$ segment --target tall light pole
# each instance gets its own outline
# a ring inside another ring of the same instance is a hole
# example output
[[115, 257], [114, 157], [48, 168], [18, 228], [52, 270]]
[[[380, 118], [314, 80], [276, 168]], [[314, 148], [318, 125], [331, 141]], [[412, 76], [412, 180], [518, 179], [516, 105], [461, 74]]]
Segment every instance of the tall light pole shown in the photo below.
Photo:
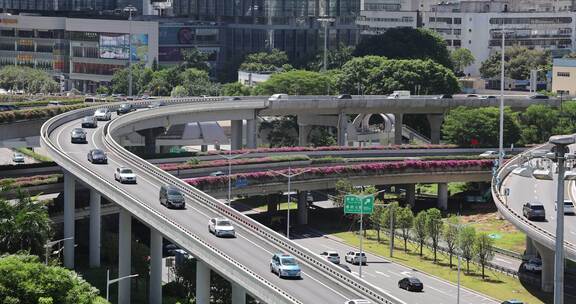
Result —
[[328, 39], [328, 34], [329, 36], [328, 27], [328, 23], [336, 21], [334, 20], [336, 19], [331, 17], [325, 16], [319, 18], [316, 20], [320, 22], [323, 24], [324, 28], [324, 43], [323, 62], [323, 66], [322, 71], [325, 72], [327, 71], [327, 59]]
[[251, 152], [247, 152], [240, 154], [238, 154], [233, 156], [231, 146], [230, 147], [228, 155], [216, 154], [220, 157], [228, 160], [228, 191], [227, 202], [230, 207], [231, 203], [231, 174], [232, 166], [231, 161], [234, 159], [241, 157], [250, 153]]
[[500, 93], [499, 116], [499, 156], [498, 160], [499, 160], [498, 166], [499, 168], [503, 165], [504, 151], [503, 145], [504, 127], [504, 99], [505, 65], [505, 37], [506, 33], [510, 33], [514, 31], [506, 31], [504, 27], [504, 17], [502, 17], [502, 27], [500, 31], [501, 35], [501, 72], [500, 79], [501, 83], [500, 88]]
[[107, 268], [107, 272], [106, 293], [106, 300], [109, 301], [109, 287], [110, 285], [125, 279], [127, 279], [140, 276], [138, 274], [134, 274], [122, 277], [117, 278], [112, 280], [110, 280], [110, 273], [109, 275], [110, 270], [108, 269]]
[[287, 198], [288, 202], [287, 207], [287, 219], [286, 236], [289, 240], [290, 234], [289, 230], [290, 226], [290, 216], [291, 184], [291, 180], [292, 178], [300, 175], [309, 171], [311, 171], [308, 169], [304, 170], [294, 173], [292, 173], [291, 167], [291, 163], [289, 163], [288, 172], [288, 174], [277, 171], [272, 171], [288, 179], [288, 191]]
[[459, 221], [458, 224], [453, 224], [448, 222], [447, 224], [450, 226], [453, 226], [457, 228], [458, 250], [458, 255], [457, 253], [458, 258], [458, 262], [457, 281], [457, 304], [461, 303], [460, 302], [460, 283], [461, 263], [461, 258], [462, 254], [461, 249], [461, 239], [460, 234], [462, 227], [468, 226], [470, 224], [461, 224]]
[[137, 11], [137, 8], [131, 5], [128, 6], [124, 8], [124, 12], [128, 12], [129, 16], [129, 35], [128, 39], [129, 41], [129, 45], [128, 56], [129, 54], [128, 63], [129, 74], [128, 77], [128, 96], [132, 96], [132, 81], [133, 83], [132, 76], [132, 55], [131, 51], [132, 49], [132, 43], [131, 39], [132, 33], [132, 14]]
[[50, 253], [50, 249], [55, 245], [67, 240], [71, 240], [75, 238], [73, 237], [68, 237], [66, 238], [65, 238], [53, 241], [49, 241], [44, 245], [45, 249], [45, 265], [48, 265]]

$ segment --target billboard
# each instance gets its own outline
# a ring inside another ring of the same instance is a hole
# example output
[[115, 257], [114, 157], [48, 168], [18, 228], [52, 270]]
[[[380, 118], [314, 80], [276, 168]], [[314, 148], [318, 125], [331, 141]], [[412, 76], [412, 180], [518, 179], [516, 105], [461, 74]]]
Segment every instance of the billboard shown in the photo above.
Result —
[[161, 27], [159, 30], [159, 44], [164, 45], [189, 45], [194, 43], [195, 35], [195, 28], [190, 27], [181, 26], [183, 27]]
[[132, 44], [130, 49], [129, 34], [108, 34], [101, 34], [99, 41], [99, 57], [105, 59], [114, 59], [127, 60], [129, 55], [131, 56], [133, 61], [140, 61], [138, 60], [147, 61], [148, 59], [148, 53], [149, 49], [148, 44], [148, 34], [131, 34], [131, 40]]
[[131, 52], [132, 60], [137, 61], [144, 61], [144, 62], [148, 61], [148, 53], [149, 49], [148, 44], [148, 34], [133, 34], [131, 37]]

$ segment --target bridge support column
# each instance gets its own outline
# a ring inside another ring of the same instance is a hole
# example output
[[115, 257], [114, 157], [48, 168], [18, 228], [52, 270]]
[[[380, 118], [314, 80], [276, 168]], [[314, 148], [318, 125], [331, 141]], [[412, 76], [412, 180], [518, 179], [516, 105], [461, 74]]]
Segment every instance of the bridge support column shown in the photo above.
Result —
[[100, 260], [101, 238], [101, 196], [99, 192], [94, 189], [90, 189], [90, 216], [89, 223], [90, 221], [89, 240], [89, 263], [90, 267], [95, 268], [100, 267]]
[[[129, 212], [121, 208], [119, 215], [119, 242], [118, 246], [119, 266], [118, 277], [122, 277], [131, 275], [131, 216]], [[119, 285], [118, 290], [118, 303], [130, 303], [130, 295], [131, 279], [127, 278], [118, 282]]]
[[231, 149], [234, 150], [238, 150], [242, 149], [242, 145], [243, 135], [242, 136], [243, 121], [241, 120], [232, 120], [231, 123]]
[[255, 119], [248, 119], [250, 120], [246, 120], [246, 139], [247, 143], [246, 145], [248, 149], [253, 149], [257, 148], [257, 120]]
[[442, 114], [428, 114], [427, 117], [431, 130], [431, 144], [438, 144], [440, 143], [441, 127], [444, 119], [444, 115]]
[[413, 208], [415, 207], [415, 195], [416, 185], [414, 184], [407, 184], [406, 187], [406, 200], [412, 209]]
[[527, 234], [526, 237], [526, 246], [525, 255], [528, 256], [536, 256], [538, 253], [534, 244], [534, 242]]
[[161, 233], [157, 230], [151, 227], [150, 230], [151, 235], [150, 246], [150, 283], [149, 304], [162, 304], [162, 237]]
[[401, 113], [394, 113], [395, 120], [394, 125], [394, 144], [399, 145], [401, 145], [403, 136], [402, 137], [403, 118], [403, 114]]
[[308, 223], [308, 213], [307, 192], [305, 191], [299, 191], [298, 194], [298, 198], [297, 205], [298, 211], [297, 210], [298, 215], [297, 220], [298, 225], [307, 225]]
[[64, 267], [71, 269], [74, 269], [75, 255], [75, 177], [70, 173], [65, 171], [64, 176], [64, 238], [72, 238], [63, 242], [64, 248]]
[[554, 252], [546, 247], [534, 241], [531, 241], [536, 248], [540, 255], [542, 263], [541, 280], [541, 290], [545, 292], [552, 292], [554, 289], [554, 262], [555, 264], [554, 257]]
[[236, 283], [232, 282], [231, 281], [232, 289], [232, 304], [246, 304], [246, 290], [241, 286]]
[[201, 145], [201, 152], [207, 152], [208, 150], [208, 145]]
[[438, 198], [437, 207], [442, 210], [446, 210], [448, 207], [448, 187], [447, 183], [438, 183]]
[[337, 142], [339, 146], [346, 146], [347, 144], [346, 135], [348, 123], [348, 118], [346, 114], [342, 113], [340, 113], [338, 117], [337, 139]]
[[201, 304], [210, 304], [210, 269], [208, 265], [204, 262], [200, 260], [196, 260], [196, 303]]
[[312, 128], [312, 126], [306, 125], [298, 125], [299, 129], [298, 136], [299, 143], [297, 144], [300, 146], [308, 146], [309, 143], [308, 138]]
[[151, 154], [160, 152], [160, 148], [156, 146], [156, 138], [165, 131], [163, 127], [159, 127], [157, 128], [153, 128], [140, 131], [137, 133], [144, 137], [145, 151], [146, 154]]

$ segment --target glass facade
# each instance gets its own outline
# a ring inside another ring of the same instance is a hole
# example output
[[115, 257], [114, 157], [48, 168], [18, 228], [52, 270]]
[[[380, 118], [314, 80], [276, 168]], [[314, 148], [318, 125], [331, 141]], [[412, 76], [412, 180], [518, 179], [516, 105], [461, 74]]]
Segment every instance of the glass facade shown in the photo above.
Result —
[[119, 0], [0, 0], [0, 8], [11, 10], [33, 11], [93, 11], [110, 10], [116, 8]]

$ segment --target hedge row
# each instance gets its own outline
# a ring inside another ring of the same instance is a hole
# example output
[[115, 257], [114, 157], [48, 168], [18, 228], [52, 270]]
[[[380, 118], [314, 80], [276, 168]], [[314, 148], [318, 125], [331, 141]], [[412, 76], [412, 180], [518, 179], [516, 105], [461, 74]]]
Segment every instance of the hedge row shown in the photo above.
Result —
[[18, 121], [37, 119], [49, 118], [65, 112], [86, 107], [93, 105], [91, 104], [77, 104], [68, 106], [52, 107], [40, 108], [10, 111], [0, 112], [0, 123], [8, 123]]

